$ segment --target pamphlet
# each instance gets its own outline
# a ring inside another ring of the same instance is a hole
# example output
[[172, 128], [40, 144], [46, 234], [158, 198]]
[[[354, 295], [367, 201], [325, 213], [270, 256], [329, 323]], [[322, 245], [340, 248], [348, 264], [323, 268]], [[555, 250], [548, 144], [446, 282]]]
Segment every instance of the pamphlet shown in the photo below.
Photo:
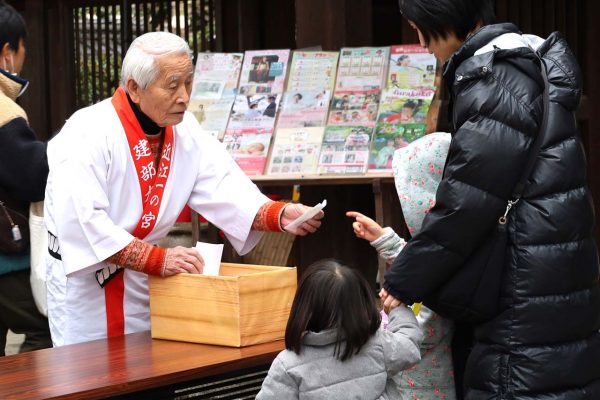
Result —
[[224, 244], [214, 244], [202, 242], [197, 242], [195, 248], [200, 254], [204, 261], [204, 265], [203, 274], [208, 275], [218, 276], [219, 274], [220, 266]]
[[287, 232], [288, 231], [292, 230], [298, 227], [303, 223], [308, 220], [312, 218], [327, 205], [327, 201], [325, 198], [322, 202], [316, 205], [307, 211], [299, 217], [293, 221], [284, 228]]

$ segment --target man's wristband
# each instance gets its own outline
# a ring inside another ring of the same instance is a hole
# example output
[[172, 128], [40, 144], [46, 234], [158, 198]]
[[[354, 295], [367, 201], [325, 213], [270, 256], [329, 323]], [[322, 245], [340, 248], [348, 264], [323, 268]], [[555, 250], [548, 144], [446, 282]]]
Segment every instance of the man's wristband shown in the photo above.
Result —
[[152, 275], [161, 276], [164, 274], [163, 270], [166, 254], [166, 249], [162, 247], [156, 246], [136, 238], [134, 238], [127, 246], [107, 259], [108, 262], [115, 264], [121, 267], [130, 269]]
[[269, 204], [266, 211], [265, 217], [266, 227], [268, 231], [277, 232], [282, 232], [283, 228], [281, 224], [281, 217], [284, 209], [287, 203], [280, 201], [276, 201]]

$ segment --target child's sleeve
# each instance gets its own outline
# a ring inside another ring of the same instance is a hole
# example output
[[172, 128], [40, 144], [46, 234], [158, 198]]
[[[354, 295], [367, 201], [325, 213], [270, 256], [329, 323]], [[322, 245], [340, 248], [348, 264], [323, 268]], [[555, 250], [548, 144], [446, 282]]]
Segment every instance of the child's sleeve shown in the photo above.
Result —
[[384, 227], [384, 234], [377, 239], [369, 243], [377, 250], [380, 257], [386, 260], [387, 264], [391, 264], [400, 252], [406, 243], [402, 238], [397, 235], [393, 229], [389, 227]]
[[389, 375], [393, 375], [419, 362], [421, 358], [420, 353], [420, 347], [423, 337], [422, 332], [411, 309], [404, 306], [393, 308], [389, 315], [390, 319], [386, 330], [381, 331], [383, 342], [383, 349], [386, 366], [387, 371]]
[[270, 368], [267, 376], [263, 382], [261, 389], [256, 398], [256, 400], [285, 399], [298, 399], [299, 397], [298, 387], [295, 381], [289, 376], [283, 363], [278, 356], [273, 362]]

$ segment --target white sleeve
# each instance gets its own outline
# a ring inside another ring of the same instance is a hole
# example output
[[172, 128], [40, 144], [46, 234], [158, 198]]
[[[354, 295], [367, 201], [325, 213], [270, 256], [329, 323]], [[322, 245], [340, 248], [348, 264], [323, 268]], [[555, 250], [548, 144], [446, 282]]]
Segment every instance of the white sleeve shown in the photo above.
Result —
[[52, 233], [59, 238], [60, 252], [66, 275], [71, 274], [103, 261], [123, 248], [134, 239], [132, 235], [112, 221], [107, 212], [109, 205], [107, 190], [109, 186], [108, 178], [108, 169], [111, 161], [107, 142], [100, 140], [85, 140], [90, 138], [81, 132], [86, 126], [79, 126], [70, 120], [56, 138], [48, 144], [48, 157], [50, 170], [46, 193], [49, 198], [51, 221], [48, 225], [48, 230], [55, 229]]
[[244, 173], [221, 144], [213, 138], [204, 138], [201, 143], [203, 156], [207, 158], [207, 162], [202, 162], [192, 193], [188, 202], [189, 206], [223, 231], [237, 252], [242, 255], [250, 251], [258, 242], [264, 233], [251, 230], [252, 224], [258, 211], [263, 204], [270, 201]]

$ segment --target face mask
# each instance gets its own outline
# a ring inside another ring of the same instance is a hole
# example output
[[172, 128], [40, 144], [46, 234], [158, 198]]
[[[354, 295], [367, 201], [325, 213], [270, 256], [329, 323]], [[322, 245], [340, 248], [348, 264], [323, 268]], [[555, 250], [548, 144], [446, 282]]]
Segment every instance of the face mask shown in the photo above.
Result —
[[12, 70], [14, 70], [14, 59], [12, 54], [10, 55], [11, 59], [10, 58], [11, 69], [9, 70], [7, 67], [5, 57], [3, 60], [3, 69], [8, 72], [15, 76], [17, 76], [17, 73], [15, 72], [9, 72]]

